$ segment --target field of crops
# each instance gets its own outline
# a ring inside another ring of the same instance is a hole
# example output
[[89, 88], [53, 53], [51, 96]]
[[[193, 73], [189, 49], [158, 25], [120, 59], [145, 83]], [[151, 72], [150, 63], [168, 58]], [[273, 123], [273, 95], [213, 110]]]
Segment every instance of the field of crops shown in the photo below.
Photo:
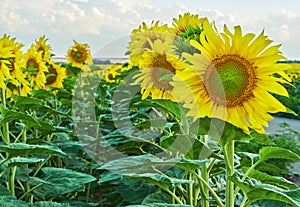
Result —
[[293, 175], [289, 170], [290, 165], [300, 160], [300, 151], [296, 138], [300, 139], [299, 133], [283, 125], [283, 131], [272, 135], [266, 134], [265, 129], [274, 115], [279, 113], [296, 117], [299, 111], [299, 78], [300, 64], [277, 62], [285, 59], [280, 50], [280, 45], [269, 45], [272, 41], [265, 34], [243, 33], [240, 25], [230, 29], [225, 25], [222, 31], [217, 30], [211, 20], [195, 14], [186, 13], [173, 19], [172, 26], [158, 21], [148, 25], [144, 23], [132, 30], [127, 53], [131, 60], [122, 64], [94, 64], [89, 45], [75, 41], [66, 52], [67, 61], [63, 63], [52, 62], [53, 52], [46, 36], [39, 37], [26, 51], [23, 44], [7, 34], [0, 38], [0, 89], [1, 93], [0, 112], [0, 204], [6, 207], [130, 207], [275, 207], [300, 206], [300, 187], [289, 179]]

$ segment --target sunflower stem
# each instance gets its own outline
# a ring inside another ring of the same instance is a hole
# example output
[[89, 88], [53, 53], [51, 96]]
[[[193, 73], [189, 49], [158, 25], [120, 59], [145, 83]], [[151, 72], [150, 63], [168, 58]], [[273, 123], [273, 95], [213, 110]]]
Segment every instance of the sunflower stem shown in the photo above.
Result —
[[[206, 185], [203, 185], [203, 192], [201, 200], [201, 207], [209, 207], [209, 190]], [[201, 175], [204, 181], [207, 183], [209, 182], [209, 177], [208, 170], [206, 162], [201, 168]], [[206, 144], [207, 141], [205, 136], [203, 134], [200, 138], [203, 143]]]
[[225, 200], [226, 207], [234, 207], [234, 184], [231, 180], [230, 178], [234, 173], [234, 142], [233, 140], [224, 146], [224, 152], [226, 164], [226, 202]]

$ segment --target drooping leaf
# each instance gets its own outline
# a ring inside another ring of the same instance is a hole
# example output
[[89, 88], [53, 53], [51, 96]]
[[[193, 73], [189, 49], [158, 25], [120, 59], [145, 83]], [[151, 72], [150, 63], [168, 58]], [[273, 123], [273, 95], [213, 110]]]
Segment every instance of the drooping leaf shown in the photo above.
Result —
[[46, 155], [52, 154], [61, 156], [65, 156], [65, 153], [63, 152], [58, 148], [54, 146], [46, 145], [31, 145], [23, 143], [12, 143], [14, 144], [6, 145], [0, 145], [0, 149], [8, 153], [9, 154], [8, 157], [9, 159], [15, 157], [30, 155], [35, 154], [48, 154]]
[[36, 119], [29, 115], [22, 112], [12, 110], [4, 108], [3, 105], [0, 105], [0, 109], [2, 117], [1, 116], [0, 125], [1, 126], [5, 123], [14, 120], [21, 120], [25, 123], [26, 127], [38, 127], [39, 125], [39, 123]]
[[173, 102], [169, 100], [160, 99], [156, 99], [151, 101], [151, 103], [155, 106], [157, 106], [163, 110], [168, 113], [172, 113], [174, 115], [178, 118], [181, 119], [182, 117], [183, 110], [179, 105], [178, 103]]
[[297, 188], [297, 185], [292, 182], [287, 180], [282, 177], [280, 177], [272, 176], [266, 173], [258, 171], [259, 170], [252, 170], [250, 174], [249, 175], [250, 178], [253, 178], [262, 181], [263, 183], [270, 184], [280, 187], [289, 189], [293, 189]]
[[172, 201], [171, 197], [167, 194], [163, 192], [156, 192], [154, 193], [153, 193], [149, 195], [143, 200], [142, 204], [148, 204], [159, 203], [163, 203], [170, 204]]
[[265, 161], [269, 159], [288, 159], [294, 161], [300, 161], [300, 156], [295, 153], [287, 149], [276, 147], [270, 146], [265, 147], [261, 148], [259, 152], [260, 158], [263, 161]]
[[41, 169], [44, 174], [45, 175], [41, 178], [37, 179], [30, 178], [28, 183], [31, 183], [35, 185], [41, 184], [41, 186], [35, 189], [32, 193], [39, 196], [43, 198], [47, 198], [68, 193], [75, 191], [80, 191], [83, 189], [83, 185], [92, 182], [96, 180], [96, 178], [88, 174], [82, 173], [75, 171], [67, 169], [59, 168], [45, 167]]
[[31, 205], [30, 204], [20, 200], [17, 200], [17, 198], [13, 196], [0, 196], [0, 201], [1, 207], [31, 207]]
[[149, 204], [133, 205], [129, 205], [125, 207], [194, 207], [190, 205], [178, 204], [174, 204], [158, 203], [151, 203], [153, 204]]
[[35, 202], [33, 205], [33, 207], [71, 207], [71, 205], [67, 203], [61, 203], [53, 202], [41, 201], [39, 202]]
[[5, 164], [10, 168], [11, 167], [27, 164], [29, 164], [43, 162], [44, 160], [45, 159], [31, 157], [31, 158], [20, 157], [16, 157], [11, 159]]
[[252, 132], [250, 135], [257, 143], [265, 145], [276, 145], [267, 135], [258, 133], [256, 132]]
[[300, 188], [289, 190], [284, 189], [268, 184], [250, 184], [243, 182], [242, 182], [238, 179], [236, 175], [235, 175], [230, 178], [230, 179], [245, 192], [248, 199], [248, 203], [252, 203], [256, 201], [263, 200], [273, 200], [287, 203], [296, 207], [300, 207]]
[[176, 153], [180, 152], [180, 153], [184, 154], [187, 159], [198, 160], [202, 160], [211, 157], [219, 159], [223, 159], [222, 158], [212, 151], [209, 147], [193, 136], [187, 135], [179, 135], [175, 136], [165, 136], [160, 139], [160, 143], [162, 147], [166, 149], [169, 152]]

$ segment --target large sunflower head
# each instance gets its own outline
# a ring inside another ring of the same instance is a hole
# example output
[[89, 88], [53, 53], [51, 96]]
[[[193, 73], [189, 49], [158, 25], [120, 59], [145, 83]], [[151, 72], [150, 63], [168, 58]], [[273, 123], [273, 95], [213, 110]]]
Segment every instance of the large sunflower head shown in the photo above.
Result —
[[45, 72], [48, 72], [48, 67], [47, 69], [46, 63], [42, 57], [42, 52], [37, 52], [34, 47], [33, 44], [27, 51], [24, 57], [23, 62], [23, 66], [26, 70], [26, 74], [28, 78], [30, 81], [30, 85], [33, 87], [38, 89], [43, 88], [45, 83], [46, 83], [46, 79]]
[[139, 73], [135, 77], [135, 84], [140, 83], [142, 96], [142, 99], [144, 99], [150, 95], [151, 95], [152, 99], [166, 99], [175, 100], [172, 94], [173, 92], [173, 86], [169, 84], [173, 77], [177, 72], [182, 70], [188, 66], [182, 61], [176, 55], [174, 51], [174, 46], [172, 45], [172, 41], [162, 41], [158, 39], [153, 42], [150, 42], [150, 47], [147, 51], [143, 53], [142, 58], [140, 62], [139, 69], [140, 67]]
[[50, 60], [52, 54], [51, 51], [51, 47], [48, 43], [47, 45], [48, 38], [47, 38], [44, 36], [46, 35], [42, 36], [35, 40], [35, 42], [34, 46], [37, 51], [37, 52], [41, 52], [42, 54], [42, 58], [46, 60]]
[[169, 28], [166, 24], [162, 25], [161, 26], [159, 21], [155, 22], [152, 22], [151, 26], [149, 28], [144, 22], [140, 25], [138, 29], [134, 29], [131, 34], [131, 39], [129, 43], [128, 47], [131, 63], [136, 66], [140, 63], [139, 62], [142, 58], [143, 53], [148, 49], [150, 49], [150, 43], [158, 39], [164, 41], [167, 39], [175, 39], [175, 35], [173, 35], [169, 32]]
[[72, 66], [81, 68], [84, 64], [92, 64], [92, 58], [90, 50], [88, 44], [81, 44], [73, 40], [74, 41], [74, 45], [68, 50], [67, 55], [68, 59], [67, 63], [72, 63]]
[[47, 69], [48, 67], [48, 72], [45, 72], [46, 78], [45, 88], [48, 89], [49, 89], [49, 85], [50, 86], [57, 88], [63, 88], [63, 79], [67, 77], [66, 73], [66, 69], [58, 65], [51, 61], [47, 61], [46, 63]]
[[272, 119], [270, 113], [283, 112], [287, 109], [276, 99], [271, 95], [274, 94], [288, 96], [286, 89], [280, 84], [290, 80], [284, 71], [290, 66], [282, 64], [276, 64], [279, 59], [286, 59], [279, 50], [280, 45], [270, 46], [271, 41], [263, 32], [257, 36], [252, 33], [243, 35], [240, 27], [236, 26], [233, 33], [229, 31], [225, 24], [224, 29], [224, 33], [218, 33], [206, 18], [204, 22], [204, 29], [200, 36], [201, 44], [197, 41], [191, 40], [191, 45], [200, 50], [201, 54], [196, 53], [192, 55], [187, 53], [183, 55], [187, 61], [191, 63], [191, 69], [185, 70], [176, 77], [177, 82], [183, 81], [187, 83], [187, 88], [193, 92], [193, 98], [185, 94], [181, 84], [174, 83], [177, 93], [186, 102], [185, 106], [190, 109], [189, 114], [197, 118], [206, 116], [219, 118], [225, 120], [249, 133], [249, 127], [261, 133], [265, 133], [263, 126], [268, 126], [268, 121]]

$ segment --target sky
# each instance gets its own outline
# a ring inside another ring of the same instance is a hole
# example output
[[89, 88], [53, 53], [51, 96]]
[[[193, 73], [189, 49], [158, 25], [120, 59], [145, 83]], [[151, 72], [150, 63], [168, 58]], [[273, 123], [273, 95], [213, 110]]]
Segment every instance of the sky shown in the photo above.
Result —
[[235, 25], [241, 25], [244, 32], [251, 32], [258, 34], [263, 30], [275, 44], [282, 44], [281, 50], [288, 59], [295, 60], [300, 60], [300, 1], [296, 0], [207, 0], [87, 0], [0, 0], [0, 35], [7, 34], [21, 42], [28, 48], [38, 37], [45, 35], [56, 57], [65, 57], [67, 51], [73, 44], [73, 39], [80, 43], [85, 43], [89, 44], [93, 57], [123, 57], [129, 40], [131, 31], [136, 28], [144, 21], [148, 24], [152, 21], [160, 20], [163, 23], [171, 25], [173, 19], [186, 12], [197, 14], [201, 17], [208, 17], [209, 21], [214, 21], [220, 31], [225, 23], [232, 30]]

